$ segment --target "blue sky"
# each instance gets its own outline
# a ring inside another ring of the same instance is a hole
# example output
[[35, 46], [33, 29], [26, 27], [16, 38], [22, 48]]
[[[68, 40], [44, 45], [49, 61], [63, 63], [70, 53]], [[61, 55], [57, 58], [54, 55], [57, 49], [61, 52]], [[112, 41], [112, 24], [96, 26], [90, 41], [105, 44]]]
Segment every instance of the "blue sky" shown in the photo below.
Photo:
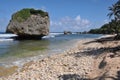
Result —
[[5, 30], [8, 24], [10, 19], [11, 19], [11, 15], [17, 11], [22, 9], [25, 8], [31, 8], [40, 9], [44, 10], [48, 12], [50, 17], [50, 31], [53, 32], [63, 32], [64, 30], [68, 30], [76, 32], [77, 31], [84, 31], [88, 30], [92, 28], [96, 28], [100, 27], [105, 23], [109, 21], [109, 17], [108, 19], [107, 15], [109, 12], [108, 7], [112, 5], [113, 4], [119, 0], [1, 0], [0, 3], [0, 32]]

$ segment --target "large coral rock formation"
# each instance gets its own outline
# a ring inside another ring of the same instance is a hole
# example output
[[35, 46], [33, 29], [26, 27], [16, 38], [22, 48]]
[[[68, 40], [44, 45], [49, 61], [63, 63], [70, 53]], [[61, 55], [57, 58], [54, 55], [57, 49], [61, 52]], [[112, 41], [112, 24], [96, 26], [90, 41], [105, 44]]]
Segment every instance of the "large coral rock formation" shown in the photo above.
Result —
[[15, 38], [18, 39], [42, 39], [40, 38], [49, 34], [49, 26], [50, 24], [49, 17], [48, 13], [41, 10], [27, 9], [23, 9], [17, 12], [12, 15], [12, 18], [9, 23], [7, 27], [7, 28], [6, 32], [9, 33], [17, 34], [19, 36]]

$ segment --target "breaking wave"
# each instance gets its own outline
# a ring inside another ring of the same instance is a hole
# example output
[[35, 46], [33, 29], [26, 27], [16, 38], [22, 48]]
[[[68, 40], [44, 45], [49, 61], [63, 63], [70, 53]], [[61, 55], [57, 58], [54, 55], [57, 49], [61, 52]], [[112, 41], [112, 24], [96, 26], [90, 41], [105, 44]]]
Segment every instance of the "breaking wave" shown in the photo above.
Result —
[[14, 34], [0, 34], [0, 41], [11, 41], [15, 40], [10, 37], [13, 37], [18, 36]]

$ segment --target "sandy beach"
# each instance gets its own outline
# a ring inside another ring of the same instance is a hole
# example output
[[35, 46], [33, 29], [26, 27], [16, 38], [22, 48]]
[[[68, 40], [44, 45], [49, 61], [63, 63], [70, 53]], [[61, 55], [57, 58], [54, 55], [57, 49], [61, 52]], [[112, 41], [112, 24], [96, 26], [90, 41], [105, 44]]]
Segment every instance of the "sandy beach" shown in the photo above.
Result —
[[58, 54], [53, 55], [45, 58], [41, 60], [32, 61], [28, 63], [25, 64], [22, 68], [17, 71], [16, 66], [15, 68], [15, 72], [7, 76], [2, 76], [1, 75], [0, 80], [120, 80], [120, 41], [109, 41], [99, 42], [94, 39], [86, 39], [78, 41], [70, 50], [64, 51], [64, 53]]

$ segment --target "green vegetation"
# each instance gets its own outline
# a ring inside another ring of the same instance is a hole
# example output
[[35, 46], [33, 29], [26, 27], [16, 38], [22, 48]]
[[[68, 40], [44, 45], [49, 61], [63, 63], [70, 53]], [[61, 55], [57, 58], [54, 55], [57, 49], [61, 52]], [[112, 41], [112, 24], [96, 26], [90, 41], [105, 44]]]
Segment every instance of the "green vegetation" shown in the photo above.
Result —
[[108, 23], [103, 25], [101, 28], [96, 29], [92, 29], [88, 32], [90, 33], [95, 34], [111, 34], [120, 33], [120, 26], [119, 28], [120, 24], [120, 21], [117, 21], [117, 22], [114, 20], [112, 20], [112, 21]]
[[23, 9], [14, 14], [12, 17], [13, 20], [17, 20], [18, 22], [22, 22], [28, 19], [29, 16], [30, 18], [30, 15], [35, 15], [39, 14], [43, 17], [48, 16], [48, 13], [41, 10], [37, 10], [30, 8], [32, 9], [26, 8], [24, 9]]
[[29, 9], [30, 13], [30, 14], [34, 14], [35, 15], [39, 14], [43, 17], [48, 16], [48, 13], [46, 12], [41, 11], [43, 10], [39, 10]]
[[108, 23], [103, 25], [101, 28], [97, 29], [92, 29], [88, 32], [90, 33], [97, 34], [117, 34], [117, 36], [120, 32], [120, 0], [118, 0], [116, 3], [109, 7], [109, 9], [110, 13], [108, 14], [109, 18], [111, 18], [113, 15], [113, 19], [111, 19], [112, 20]]
[[14, 19], [12, 20], [17, 20], [18, 22], [22, 22], [25, 21], [29, 16], [30, 18], [31, 13], [30, 15], [30, 10], [28, 9], [22, 9], [22, 10], [17, 12], [17, 13], [14, 14], [12, 18]]

